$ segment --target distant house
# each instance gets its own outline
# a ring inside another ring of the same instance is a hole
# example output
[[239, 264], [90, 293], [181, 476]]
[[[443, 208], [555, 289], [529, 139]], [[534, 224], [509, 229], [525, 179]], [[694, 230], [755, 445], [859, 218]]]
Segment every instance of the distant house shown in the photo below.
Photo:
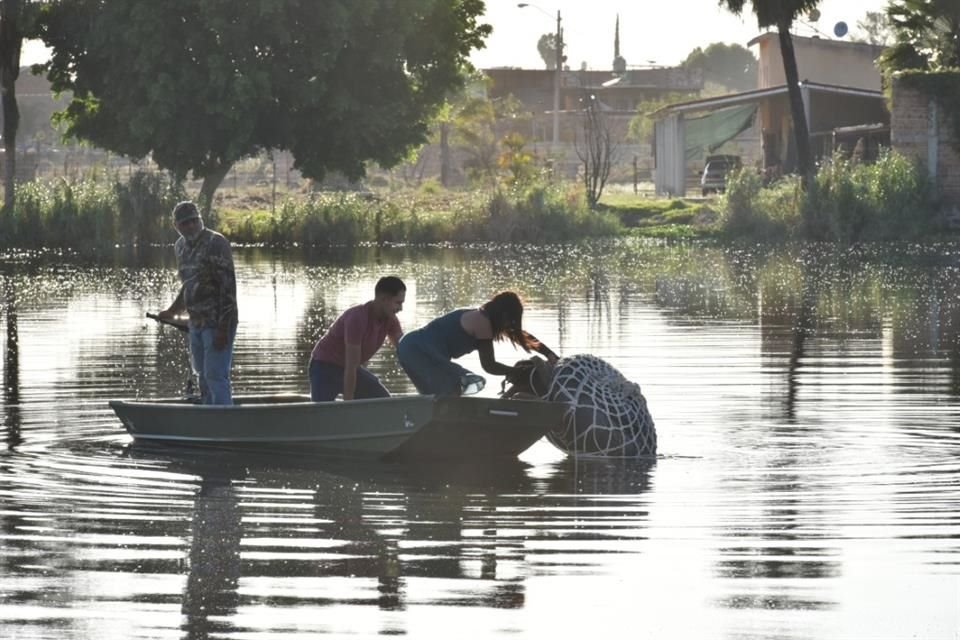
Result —
[[[680, 195], [685, 194], [690, 160], [719, 147], [749, 127], [757, 130], [760, 149], [756, 150], [757, 168], [771, 174], [790, 173], [796, 168], [796, 153], [791, 112], [777, 33], [765, 33], [750, 41], [749, 46], [756, 47], [758, 56], [758, 88], [751, 91], [674, 104], [657, 112], [655, 152], [655, 183], [658, 193]], [[883, 48], [872, 45], [835, 40], [793, 36], [806, 116], [815, 156], [830, 155], [837, 146], [853, 147], [848, 138], [858, 132], [876, 142], [889, 143], [890, 116], [880, 89], [882, 76], [874, 63]]]
[[[800, 79], [813, 81], [818, 83], [877, 91], [881, 90], [881, 75], [874, 62], [883, 51], [883, 46], [817, 37], [792, 36], [792, 40]], [[747, 45], [754, 48], [758, 61], [758, 89], [784, 85], [786, 81], [778, 36], [777, 32], [766, 32], [752, 39]]]
[[[629, 118], [635, 115], [637, 104], [671, 94], [699, 92], [703, 87], [703, 76], [699, 70], [689, 70], [678, 67], [625, 68], [621, 74], [611, 70], [564, 70], [560, 72], [559, 110], [561, 114], [561, 142], [572, 142], [572, 127], [582, 109], [582, 101], [585, 95], [591, 95], [601, 103], [608, 112], [617, 112]], [[520, 102], [524, 110], [531, 112], [534, 117], [534, 141], [550, 142], [552, 134], [552, 117], [554, 106], [554, 90], [557, 74], [554, 70], [539, 69], [491, 68], [482, 71], [490, 80], [487, 97], [495, 99], [512, 96]]]

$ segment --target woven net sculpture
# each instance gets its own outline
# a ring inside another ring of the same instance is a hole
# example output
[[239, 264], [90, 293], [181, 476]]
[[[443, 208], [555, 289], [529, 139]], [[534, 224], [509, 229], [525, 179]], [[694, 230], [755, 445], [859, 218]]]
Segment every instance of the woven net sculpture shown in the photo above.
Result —
[[554, 368], [547, 393], [540, 395], [545, 399], [568, 404], [563, 425], [547, 434], [548, 440], [560, 449], [570, 454], [606, 457], [639, 457], [656, 455], [657, 437], [654, 423], [639, 385], [626, 379], [618, 370], [601, 359], [591, 355], [575, 355], [559, 359]]

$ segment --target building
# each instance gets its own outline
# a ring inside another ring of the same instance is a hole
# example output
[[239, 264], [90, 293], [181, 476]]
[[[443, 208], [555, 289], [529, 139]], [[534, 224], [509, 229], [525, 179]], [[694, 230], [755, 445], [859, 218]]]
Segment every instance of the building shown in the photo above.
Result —
[[[767, 32], [748, 42], [758, 53], [758, 88], [751, 91], [674, 104], [658, 111], [655, 147], [655, 184], [658, 194], [685, 195], [691, 163], [752, 128], [761, 147], [755, 150], [757, 168], [771, 175], [793, 172], [796, 166], [796, 152], [791, 111], [777, 32]], [[842, 138], [864, 126], [873, 140], [889, 138], [890, 117], [881, 89], [881, 74], [874, 62], [883, 49], [877, 46], [822, 38], [793, 36], [806, 117], [814, 154], [819, 157], [830, 155]]]
[[533, 138], [535, 142], [548, 142], [552, 140], [552, 117], [554, 106], [554, 88], [558, 75], [560, 80], [559, 101], [561, 142], [572, 142], [574, 125], [578, 120], [584, 96], [591, 96], [600, 101], [606, 110], [630, 117], [634, 116], [638, 104], [672, 94], [683, 93], [698, 93], [703, 87], [702, 73], [677, 67], [651, 67], [647, 68], [627, 68], [619, 74], [611, 70], [563, 70], [558, 74], [554, 70], [499, 68], [484, 69], [483, 73], [489, 78], [488, 98], [499, 99], [512, 96], [519, 101], [523, 109], [534, 115]]

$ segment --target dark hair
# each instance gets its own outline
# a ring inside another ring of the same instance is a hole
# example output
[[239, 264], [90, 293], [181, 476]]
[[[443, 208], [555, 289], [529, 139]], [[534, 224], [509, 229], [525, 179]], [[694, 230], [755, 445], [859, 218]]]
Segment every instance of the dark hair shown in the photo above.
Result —
[[400, 278], [393, 276], [387, 276], [379, 279], [375, 286], [375, 295], [379, 295], [383, 293], [394, 296], [406, 291], [406, 286]]
[[515, 345], [528, 352], [538, 347], [539, 343], [522, 329], [522, 321], [523, 305], [519, 295], [511, 291], [504, 291], [497, 294], [480, 308], [490, 321], [494, 339], [499, 340], [505, 338]]

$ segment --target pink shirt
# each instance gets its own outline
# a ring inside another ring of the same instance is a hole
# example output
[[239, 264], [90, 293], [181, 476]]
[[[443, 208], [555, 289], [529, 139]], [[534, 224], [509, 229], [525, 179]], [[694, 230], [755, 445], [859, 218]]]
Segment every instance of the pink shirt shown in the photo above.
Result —
[[329, 329], [316, 344], [312, 352], [312, 359], [332, 363], [342, 367], [345, 366], [345, 348], [347, 344], [360, 346], [360, 365], [366, 363], [384, 343], [385, 338], [389, 335], [395, 344], [403, 333], [396, 315], [382, 321], [374, 318], [373, 301], [351, 307], [340, 315]]

